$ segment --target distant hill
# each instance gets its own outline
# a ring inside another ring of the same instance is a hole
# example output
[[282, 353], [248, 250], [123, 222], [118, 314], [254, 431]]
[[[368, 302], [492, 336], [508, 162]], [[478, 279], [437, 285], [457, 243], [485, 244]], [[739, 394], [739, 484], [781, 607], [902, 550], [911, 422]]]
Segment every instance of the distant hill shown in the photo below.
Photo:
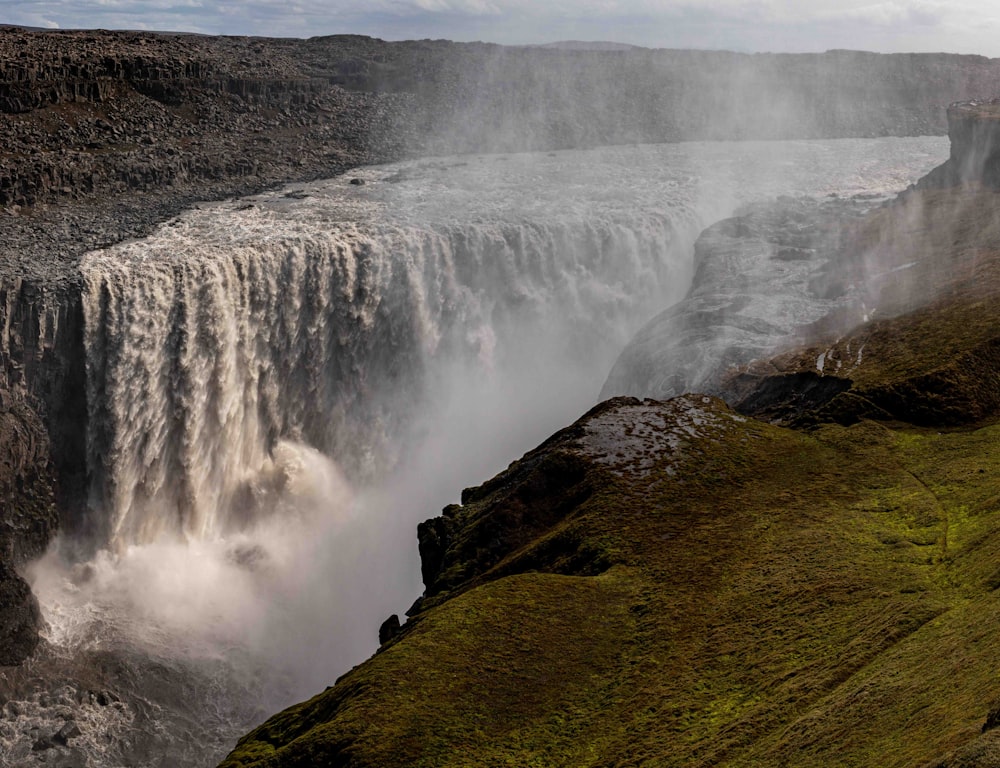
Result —
[[629, 44], [606, 41], [584, 41], [570, 40], [568, 41], [560, 41], [537, 45], [525, 46], [524, 47], [564, 50], [595, 51], [623, 51], [644, 49], [643, 47]]

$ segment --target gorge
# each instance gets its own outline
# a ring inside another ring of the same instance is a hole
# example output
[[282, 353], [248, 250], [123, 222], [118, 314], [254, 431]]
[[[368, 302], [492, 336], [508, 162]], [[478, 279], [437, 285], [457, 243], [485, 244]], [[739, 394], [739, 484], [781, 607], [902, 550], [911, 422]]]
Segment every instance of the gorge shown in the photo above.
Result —
[[[63, 138], [91, 142], [104, 129], [106, 145], [12, 162], [5, 261], [4, 414], [12, 459], [6, 561], [20, 566], [43, 551], [59, 525], [63, 536], [27, 572], [44, 609], [44, 641], [30, 661], [3, 674], [5, 758], [23, 763], [205, 765], [222, 758], [237, 735], [275, 709], [315, 692], [371, 653], [379, 621], [417, 597], [415, 526], [472, 480], [487, 477], [593, 405], [613, 359], [646, 319], [684, 296], [692, 275], [691, 248], [700, 230], [742, 205], [781, 194], [824, 196], [833, 218], [857, 218], [940, 163], [948, 151], [943, 138], [640, 146], [579, 150], [561, 148], [618, 141], [922, 132], [925, 107], [847, 112], [822, 120], [705, 123], [704, 132], [640, 115], [582, 119], [577, 103], [614, 108], [609, 75], [636, 66], [671, 72], [681, 54], [618, 56], [556, 55], [537, 81], [526, 79], [526, 62], [547, 54], [480, 47], [338, 39], [285, 43], [227, 40], [219, 48], [272, 45], [286, 52], [268, 82], [211, 73], [207, 63], [101, 65], [51, 77], [16, 76], [5, 94], [25, 136], [61, 113]], [[622, 476], [680, 475], [684, 457], [645, 460], [664, 432], [672, 449], [748, 423], [711, 398], [660, 406], [612, 400], [526, 458], [420, 529], [425, 595], [396, 643], [289, 723], [287, 714], [246, 741], [232, 764], [298, 764], [356, 751], [356, 746], [311, 746], [316, 710], [339, 713], [352, 680], [401, 657], [437, 616], [480, 615], [462, 591], [500, 575], [539, 571], [588, 578], [629, 562], [614, 534], [544, 528], [595, 493], [591, 470], [566, 457], [579, 439], [588, 462]], [[593, 605], [617, 617], [636, 583], [550, 581], [540, 575], [487, 588], [556, 620], [568, 640]], [[831, 247], [823, 238], [778, 244], [777, 253], [807, 294]], [[917, 57], [913, 83], [934, 63], [971, 87], [994, 66], [990, 60]], [[895, 79], [899, 59], [835, 52], [803, 61], [804, 68], [870, 67]], [[18, 577], [9, 575], [15, 610], [3, 612], [26, 656], [36, 618]], [[854, 311], [861, 296], [827, 291], [830, 306], [762, 332], [769, 344], [833, 311]], [[570, 72], [603, 96], [539, 106], [538, 94]], [[371, 167], [318, 182], [349, 166], [434, 151], [538, 149], [535, 153], [450, 156]], [[159, 115], [153, 124], [105, 130], [123, 94]], [[511, 104], [467, 97], [487, 72], [499, 86], [518, 73]], [[745, 426], [779, 455], [801, 444], [773, 427]], [[201, 150], [176, 125], [200, 109], [206, 126]], [[612, 662], [599, 630], [583, 661], [600, 671]], [[295, 179], [293, 186], [221, 203], [192, 203]], [[771, 227], [766, 212], [740, 218], [723, 237]], [[799, 230], [816, 231], [806, 202], [784, 202]], [[781, 83], [791, 112], [808, 117], [794, 79]], [[497, 111], [531, 121], [478, 133]], [[211, 41], [183, 39], [170, 49], [207, 56]], [[725, 454], [718, 471], [738, 486], [741, 460]], [[681, 101], [688, 121], [705, 112], [702, 91]], [[396, 757], [357, 757], [358, 765], [415, 755], [375, 734]], [[121, 35], [121, 44], [155, 49], [160, 37]], [[764, 62], [751, 81], [771, 89], [777, 76]], [[227, 109], [261, 129], [232, 133]], [[281, 154], [289, 138], [311, 144], [310, 152]], [[225, 151], [261, 162], [230, 169]], [[505, 519], [510, 488], [524, 509]], [[789, 391], [778, 385], [766, 400], [773, 409]], [[934, 612], [907, 608], [918, 627]], [[309, 77], [292, 77], [296, 60], [311, 66]], [[555, 130], [570, 116], [584, 134]], [[575, 603], [576, 590], [595, 590], [592, 602]], [[981, 176], [977, 160], [958, 179]], [[627, 501], [641, 484], [613, 491]], [[432, 73], [412, 79], [414, 60]], [[80, 34], [84, 59], [95, 40]], [[477, 531], [479, 510], [495, 516]], [[831, 361], [857, 353], [828, 349]], [[150, 187], [140, 202], [128, 191]]]

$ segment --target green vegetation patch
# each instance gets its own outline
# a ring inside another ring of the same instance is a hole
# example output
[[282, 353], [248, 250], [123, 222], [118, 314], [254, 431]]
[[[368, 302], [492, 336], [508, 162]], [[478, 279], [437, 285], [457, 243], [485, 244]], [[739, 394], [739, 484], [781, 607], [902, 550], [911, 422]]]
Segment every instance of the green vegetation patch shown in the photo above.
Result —
[[[316, 698], [277, 715], [244, 739], [225, 763], [226, 767], [332, 765], [355, 766], [914, 766], [974, 742], [1000, 689], [995, 673], [1000, 637], [992, 630], [1000, 616], [1000, 521], [995, 477], [1000, 469], [1000, 427], [944, 432], [864, 421], [849, 427], [827, 424], [810, 435], [739, 417], [718, 400], [690, 396], [663, 404], [622, 399], [602, 405], [487, 484], [465, 492], [466, 505], [449, 511], [456, 527], [440, 539], [447, 578], [395, 641]], [[489, 519], [522, 520], [532, 534], [491, 550], [469, 545]], [[549, 461], [570, 469], [546, 486], [535, 473]], [[560, 513], [531, 517], [528, 512], [537, 498], [553, 499]], [[611, 420], [636, 439], [617, 443], [601, 431]], [[571, 553], [601, 553], [599, 560]]]

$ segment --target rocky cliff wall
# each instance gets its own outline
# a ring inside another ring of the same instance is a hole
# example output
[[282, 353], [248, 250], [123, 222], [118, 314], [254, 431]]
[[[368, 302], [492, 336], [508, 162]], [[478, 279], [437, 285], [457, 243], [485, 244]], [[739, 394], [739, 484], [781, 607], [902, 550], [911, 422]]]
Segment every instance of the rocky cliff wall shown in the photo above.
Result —
[[941, 189], [963, 184], [983, 183], [992, 187], [1000, 187], [1000, 99], [976, 100], [953, 102], [947, 109], [948, 133], [951, 144], [950, 159], [919, 182], [918, 189]]
[[981, 180], [993, 186], [1000, 186], [1000, 98], [989, 101], [960, 102], [951, 105], [947, 112], [951, 144], [949, 164], [962, 181]]
[[37, 32], [0, 30], [0, 111], [6, 114], [0, 158], [0, 205], [8, 210], [138, 191], [173, 198], [186, 189], [200, 189], [205, 197], [249, 191], [289, 180], [332, 175], [351, 165], [389, 160], [408, 154], [548, 149], [619, 143], [719, 139], [757, 139], [942, 134], [947, 129], [943, 107], [956, 99], [996, 97], [1000, 62], [982, 57], [939, 54], [877, 54], [843, 51], [797, 55], [658, 50], [572, 51], [426, 41], [391, 43], [352, 35], [290, 40], [115, 32]]

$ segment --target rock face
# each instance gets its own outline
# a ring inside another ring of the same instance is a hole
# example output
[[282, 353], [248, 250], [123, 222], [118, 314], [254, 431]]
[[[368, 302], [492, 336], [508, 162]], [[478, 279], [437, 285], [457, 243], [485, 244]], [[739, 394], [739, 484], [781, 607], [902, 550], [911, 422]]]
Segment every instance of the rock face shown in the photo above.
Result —
[[21, 664], [34, 652], [39, 642], [38, 631], [41, 624], [41, 618], [37, 602], [28, 585], [12, 568], [0, 561], [0, 666], [9, 666]]
[[721, 378], [727, 369], [773, 353], [778, 348], [797, 345], [803, 337], [816, 331], [812, 324], [841, 325], [859, 322], [872, 302], [861, 284], [849, 282], [841, 268], [845, 259], [841, 242], [847, 221], [859, 219], [872, 206], [868, 200], [815, 200], [787, 198], [746, 208], [739, 216], [709, 226], [695, 243], [695, 274], [689, 295], [654, 318], [632, 338], [615, 363], [602, 390], [602, 397], [634, 395], [664, 399], [693, 391], [720, 394], [725, 390]]
[[616, 51], [533, 49], [428, 41], [392, 43], [355, 36], [287, 40], [118, 32], [33, 32], [8, 28], [0, 32], [0, 112], [7, 114], [0, 160], [0, 207], [13, 208], [140, 190], [154, 197], [178, 197], [184, 187], [202, 187], [202, 197], [233, 194], [288, 180], [332, 175], [351, 165], [383, 161], [405, 154], [504, 151], [616, 143], [745, 138], [801, 138], [944, 133], [946, 125], [939, 106], [955, 98], [994, 97], [1000, 62], [980, 57], [936, 54], [884, 55], [839, 51], [813, 55], [747, 55], [718, 52], [632, 50]]
[[0, 499], [2, 499], [0, 524], [0, 666], [19, 664], [31, 654], [37, 645], [40, 619], [37, 603], [28, 586], [12, 568], [30, 557], [41, 554], [57, 526], [52, 484], [48, 436], [39, 418], [16, 391], [0, 390]]
[[951, 149], [949, 161], [921, 182], [923, 188], [949, 187], [958, 184], [982, 182], [994, 188], [1000, 186], [1000, 99], [955, 102], [947, 109], [948, 132], [951, 143]]

